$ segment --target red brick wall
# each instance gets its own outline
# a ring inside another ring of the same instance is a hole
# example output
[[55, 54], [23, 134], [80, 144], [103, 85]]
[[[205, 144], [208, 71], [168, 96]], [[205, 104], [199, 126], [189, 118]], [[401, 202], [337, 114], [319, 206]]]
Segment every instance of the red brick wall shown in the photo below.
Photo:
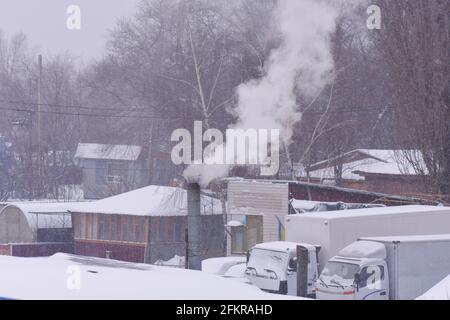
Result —
[[0, 255], [10, 255], [10, 245], [8, 244], [0, 244]]
[[110, 258], [112, 259], [131, 262], [142, 263], [144, 262], [145, 252], [145, 244], [133, 244], [117, 243], [109, 241], [87, 240], [74, 240], [74, 254], [84, 256], [90, 256], [102, 258], [106, 258], [106, 250], [111, 252]]
[[50, 256], [56, 253], [73, 253], [73, 247], [72, 243], [36, 243], [34, 244], [11, 244], [12, 250], [12, 256], [23, 257], [31, 257]]

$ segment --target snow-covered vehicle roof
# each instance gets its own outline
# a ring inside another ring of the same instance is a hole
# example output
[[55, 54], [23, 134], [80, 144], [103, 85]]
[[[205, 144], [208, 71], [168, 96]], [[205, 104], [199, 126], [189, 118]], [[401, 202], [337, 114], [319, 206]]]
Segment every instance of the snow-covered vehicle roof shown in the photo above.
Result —
[[222, 257], [212, 258], [206, 259], [202, 261], [202, 271], [212, 274], [223, 275], [233, 266], [246, 263], [246, 256], [230, 256], [228, 257]]
[[203, 272], [174, 268], [123, 262], [112, 260], [63, 254], [57, 254], [50, 257], [24, 258], [5, 256], [0, 256], [0, 263], [2, 267], [0, 274], [0, 297], [8, 299], [72, 300], [83, 299], [118, 300], [116, 299], [157, 300], [263, 300], [294, 299], [299, 298], [265, 293], [255, 286]]
[[351, 244], [339, 251], [338, 256], [349, 258], [354, 258], [361, 259], [359, 258], [376, 259], [386, 259], [386, 249], [384, 245], [378, 242], [360, 240], [362, 241], [357, 241]]
[[287, 251], [296, 250], [297, 246], [301, 245], [311, 250], [316, 248], [313, 245], [304, 243], [299, 243], [284, 241], [275, 241], [273, 242], [267, 242], [258, 244], [253, 247], [253, 248], [257, 249], [261, 249], [268, 250], [284, 252]]
[[[110, 214], [125, 215], [148, 216], [182, 216], [187, 215], [187, 191], [181, 188], [161, 186], [149, 186], [142, 188], [93, 202], [84, 203], [69, 210], [74, 213], [87, 213]], [[222, 205], [220, 200], [207, 196], [201, 194], [201, 213], [205, 215], [222, 214]]]

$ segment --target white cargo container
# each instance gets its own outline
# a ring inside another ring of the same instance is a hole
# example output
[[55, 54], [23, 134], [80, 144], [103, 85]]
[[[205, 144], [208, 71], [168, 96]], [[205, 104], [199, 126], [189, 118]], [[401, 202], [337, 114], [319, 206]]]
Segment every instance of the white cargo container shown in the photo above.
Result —
[[450, 234], [450, 207], [442, 207], [414, 205], [407, 206], [361, 209], [327, 212], [320, 212], [286, 216], [286, 241], [304, 243], [320, 246], [319, 259], [319, 273], [327, 261], [345, 247], [361, 237], [371, 237], [382, 236]]
[[424, 293], [449, 274], [450, 266], [450, 235], [424, 235], [416, 236], [364, 237], [341, 250], [338, 255], [330, 259], [317, 282], [317, 299], [371, 300], [381, 300], [385, 299], [398, 300], [404, 300], [415, 299]]

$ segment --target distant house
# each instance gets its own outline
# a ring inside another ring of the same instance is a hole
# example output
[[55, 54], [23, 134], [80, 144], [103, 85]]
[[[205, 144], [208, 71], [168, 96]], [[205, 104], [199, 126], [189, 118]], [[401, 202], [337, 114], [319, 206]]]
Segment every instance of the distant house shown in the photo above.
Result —
[[[182, 257], [186, 256], [187, 202], [187, 191], [180, 188], [156, 186], [149, 186], [144, 188], [85, 204], [71, 210], [74, 230], [74, 249], [76, 255], [92, 256], [141, 263], [152, 263], [164, 261], [168, 261], [177, 256]], [[216, 199], [202, 195], [201, 202], [202, 253], [204, 258], [216, 257], [224, 255], [224, 225], [221, 202]]]
[[42, 202], [19, 202], [13, 203], [5, 204], [0, 211], [0, 254], [4, 255], [21, 256], [25, 257], [34, 256], [48, 256], [58, 252], [72, 253], [73, 249], [73, 239], [71, 217], [68, 213], [68, 210], [77, 203], [69, 202], [56, 202], [52, 203]]
[[139, 188], [149, 184], [149, 171], [146, 159], [146, 153], [141, 146], [121, 145], [111, 145], [84, 143], [80, 143], [77, 148], [75, 159], [82, 169], [83, 175], [82, 182], [84, 195], [85, 199], [101, 199], [105, 197], [118, 194]]
[[[404, 156], [404, 150], [388, 150], [358, 149], [346, 153], [340, 156], [321, 161], [308, 167], [308, 171], [309, 181], [315, 183], [321, 183], [376, 192], [405, 195], [425, 194], [430, 191], [426, 183], [427, 170], [420, 152], [416, 151], [407, 151], [409, 157], [414, 159], [414, 165]], [[416, 171], [421, 171], [420, 174]]]

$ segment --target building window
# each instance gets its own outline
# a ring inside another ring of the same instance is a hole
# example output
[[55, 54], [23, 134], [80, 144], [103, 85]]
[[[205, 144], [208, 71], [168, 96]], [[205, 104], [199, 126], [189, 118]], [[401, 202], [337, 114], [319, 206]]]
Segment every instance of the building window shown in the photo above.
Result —
[[165, 223], [164, 222], [164, 218], [160, 217], [159, 220], [159, 240], [160, 242], [164, 242], [165, 240], [164, 227]]
[[128, 240], [129, 242], [133, 242], [133, 220], [131, 216], [129, 217], [128, 218], [128, 230], [129, 228]]
[[176, 219], [175, 230], [175, 241], [179, 243], [183, 241], [182, 238], [182, 219]]
[[174, 242], [174, 230], [175, 226], [176, 218], [172, 218], [167, 222], [169, 222], [167, 228], [168, 228], [167, 237], [168, 237], [167, 241], [170, 242]]
[[107, 164], [106, 177], [106, 181], [110, 184], [120, 184], [124, 182], [124, 176], [126, 169], [126, 167], [124, 163], [116, 162], [111, 162]]
[[233, 254], [242, 254], [246, 252], [245, 237], [244, 238], [245, 227], [243, 226], [239, 226], [235, 227], [231, 227], [231, 250]]
[[146, 219], [144, 218], [142, 218], [141, 229], [142, 238], [142, 242], [146, 242]]
[[98, 218], [98, 239], [101, 240], [105, 240], [105, 216], [101, 215], [99, 215]]
[[81, 214], [79, 215], [80, 219], [80, 225], [81, 233], [80, 237], [81, 239], [85, 239], [86, 237], [86, 219], [85, 214]]
[[78, 215], [73, 215], [74, 222], [75, 238], [80, 239], [81, 235], [81, 229], [80, 216]]
[[139, 225], [135, 225], [135, 242], [141, 242], [141, 238], [140, 227]]
[[106, 163], [103, 161], [102, 161], [98, 160], [100, 161], [95, 161], [95, 179], [97, 184], [103, 184], [105, 183], [106, 169]]
[[127, 240], [127, 228], [126, 217], [122, 217], [123, 221], [122, 226], [122, 241], [126, 242]]
[[92, 235], [92, 239], [98, 239], [97, 236], [98, 236], [97, 233], [98, 232], [97, 225], [98, 216], [97, 215], [93, 215], [92, 218], [92, 230], [93, 234]]
[[111, 220], [110, 224], [110, 228], [111, 232], [109, 240], [115, 241], [113, 240], [115, 240], [115, 236], [116, 226], [114, 217], [111, 216], [110, 219]]
[[121, 231], [120, 217], [118, 217], [120, 216], [116, 217], [116, 241], [120, 241], [121, 239], [120, 231]]

